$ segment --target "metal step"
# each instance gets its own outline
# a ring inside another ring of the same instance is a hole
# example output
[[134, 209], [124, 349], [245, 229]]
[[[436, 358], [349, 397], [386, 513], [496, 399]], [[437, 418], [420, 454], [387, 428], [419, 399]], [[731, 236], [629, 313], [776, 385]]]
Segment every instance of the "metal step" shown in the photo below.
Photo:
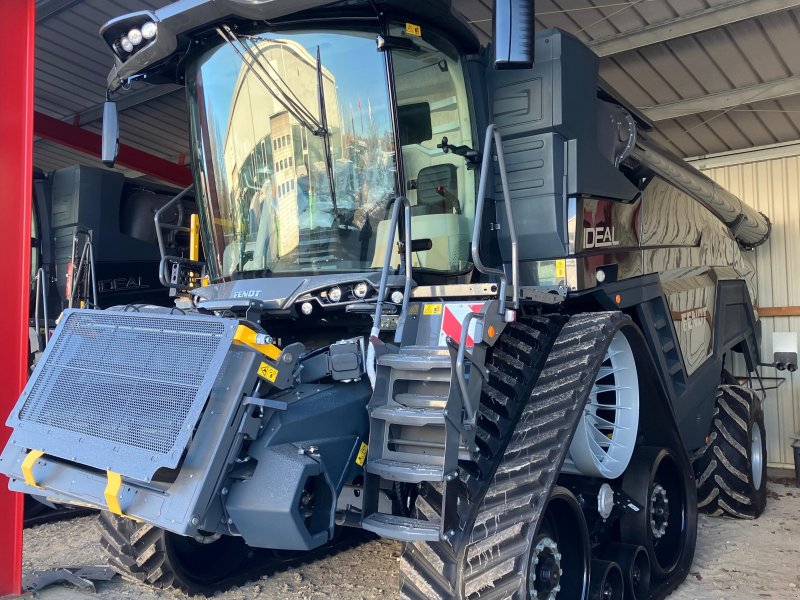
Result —
[[450, 356], [441, 354], [424, 354], [408, 353], [404, 347], [402, 353], [388, 353], [378, 357], [377, 364], [383, 366], [387, 366], [393, 369], [404, 371], [427, 371], [435, 369], [450, 369], [451, 365]]
[[430, 395], [411, 393], [398, 393], [393, 396], [394, 401], [402, 405], [412, 408], [444, 408], [447, 401], [447, 395]]
[[663, 343], [662, 344], [662, 352], [667, 353], [675, 349], [675, 345], [673, 341], [669, 339]]
[[392, 377], [394, 381], [410, 381], [436, 383], [451, 383], [452, 373], [451, 369], [436, 368], [432, 368], [428, 370], [401, 369], [395, 368], [392, 371]]
[[367, 461], [365, 468], [368, 473], [375, 474], [388, 481], [395, 481], [411, 483], [432, 482], [439, 482], [444, 480], [443, 474], [444, 470], [442, 466], [384, 459], [378, 459], [371, 461]]
[[432, 542], [440, 540], [440, 521], [428, 521], [380, 513], [373, 513], [362, 521], [362, 528], [383, 537], [408, 542], [428, 541]]
[[437, 425], [444, 425], [445, 418], [443, 409], [414, 408], [402, 406], [384, 406], [376, 408], [372, 411], [371, 416], [376, 419], [380, 419], [389, 423], [414, 426]]

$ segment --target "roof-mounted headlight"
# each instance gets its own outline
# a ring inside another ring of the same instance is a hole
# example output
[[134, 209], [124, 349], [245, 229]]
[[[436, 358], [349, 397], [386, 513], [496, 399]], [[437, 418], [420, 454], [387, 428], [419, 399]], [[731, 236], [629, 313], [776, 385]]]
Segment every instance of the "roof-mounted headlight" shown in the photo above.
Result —
[[147, 21], [142, 25], [141, 30], [142, 37], [146, 40], [150, 40], [156, 37], [157, 30], [157, 26], [155, 22], [151, 21]]
[[119, 41], [119, 44], [124, 51], [128, 53], [132, 52], [134, 48], [133, 44], [127, 36], [122, 36]]
[[143, 40], [143, 35], [140, 29], [136, 28], [131, 28], [126, 36], [133, 46], [137, 46], [141, 44]]

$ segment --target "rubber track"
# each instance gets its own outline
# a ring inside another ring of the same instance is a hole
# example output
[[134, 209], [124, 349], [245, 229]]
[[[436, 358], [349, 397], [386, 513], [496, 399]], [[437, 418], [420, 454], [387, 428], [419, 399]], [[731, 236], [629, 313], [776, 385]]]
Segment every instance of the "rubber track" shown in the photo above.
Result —
[[[481, 412], [488, 420], [479, 423], [481, 438], [487, 446], [503, 449], [492, 457], [496, 469], [481, 490], [476, 490], [476, 477], [471, 473], [461, 477], [470, 493], [461, 498], [460, 514], [470, 513], [475, 516], [464, 521], [464, 529], [470, 532], [461, 548], [455, 552], [444, 542], [406, 544], [401, 559], [401, 597], [412, 599], [471, 599], [522, 598], [527, 567], [527, 551], [539, 517], [559, 473], [573, 434], [613, 333], [630, 319], [617, 312], [577, 314], [565, 323], [549, 351], [545, 348], [546, 362], [532, 392], [518, 399], [526, 404], [505, 447], [491, 416], [497, 415], [497, 406], [507, 406], [514, 402], [514, 396], [531, 389], [530, 383], [525, 390], [528, 365], [537, 361], [529, 355], [509, 355], [501, 343], [487, 365], [491, 375], [482, 392]], [[436, 517], [441, 503], [435, 494], [427, 494], [418, 499], [417, 507], [421, 517]]]
[[[101, 546], [111, 567], [125, 580], [165, 590], [183, 590], [174, 579], [174, 574], [164, 567], [163, 542], [160, 530], [154, 526], [115, 516], [103, 510], [99, 516], [101, 535]], [[282, 552], [253, 548], [253, 555], [246, 566], [234, 575], [214, 584], [214, 590], [189, 590], [188, 595], [206, 594], [210, 595], [294, 568], [302, 566], [334, 555], [339, 552], [356, 547], [376, 537], [372, 534], [358, 529], [346, 528], [337, 540], [314, 550], [302, 552]]]

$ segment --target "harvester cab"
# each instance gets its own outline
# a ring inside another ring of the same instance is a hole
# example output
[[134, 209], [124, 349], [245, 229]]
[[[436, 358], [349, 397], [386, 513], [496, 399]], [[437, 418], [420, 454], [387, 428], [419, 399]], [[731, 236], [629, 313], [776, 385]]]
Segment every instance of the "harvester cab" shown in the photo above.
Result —
[[[15, 431], [0, 460], [13, 488], [102, 507], [103, 545], [116, 569], [151, 585], [212, 593], [248, 570], [254, 549], [312, 550], [330, 542], [337, 526], [351, 525], [404, 542], [401, 590], [407, 598], [622, 598], [662, 598], [684, 578], [693, 558], [698, 500], [702, 509], [756, 517], [764, 507], [766, 462], [760, 397], [750, 388], [732, 384], [730, 355], [740, 353], [750, 372], [758, 363], [757, 327], [752, 306], [752, 271], [741, 252], [766, 240], [770, 222], [652, 141], [649, 123], [598, 78], [598, 58], [575, 38], [556, 29], [533, 34], [532, 2], [496, 1], [493, 55], [447, 1], [183, 0], [156, 11], [138, 12], [109, 22], [100, 32], [115, 56], [109, 91], [137, 79], [186, 85], [195, 185], [208, 284], [190, 290], [191, 302], [179, 311], [68, 311], [8, 422]], [[712, 458], [730, 450], [711, 419], [722, 404], [729, 408], [740, 454], [723, 463]], [[117, 127], [111, 118], [106, 147], [112, 161]]]
[[[159, 283], [160, 244], [166, 254], [189, 255], [189, 216], [197, 211], [192, 196], [186, 195], [174, 202], [175, 189], [150, 182], [145, 183], [99, 167], [72, 165], [48, 173], [36, 172], [33, 179], [31, 292], [30, 306], [32, 354], [42, 351], [58, 317], [65, 308], [107, 308], [134, 303], [166, 306], [172, 303], [168, 292]], [[167, 231], [157, 233], [153, 217], [154, 212], [162, 212], [162, 225]]]

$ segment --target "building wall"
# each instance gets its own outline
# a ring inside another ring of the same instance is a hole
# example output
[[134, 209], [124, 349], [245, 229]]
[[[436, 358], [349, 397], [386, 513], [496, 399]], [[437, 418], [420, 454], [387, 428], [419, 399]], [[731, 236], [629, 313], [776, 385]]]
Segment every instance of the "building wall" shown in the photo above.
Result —
[[[740, 164], [723, 165], [705, 169], [706, 174], [728, 190], [769, 217], [772, 223], [772, 234], [765, 244], [748, 254], [748, 258], [755, 263], [757, 283], [757, 305], [761, 307], [800, 307], [800, 155]], [[788, 466], [793, 464], [791, 445], [800, 428], [800, 371], [792, 374], [767, 367], [761, 369], [762, 375], [783, 377], [786, 381], [776, 390], [769, 390], [764, 403], [768, 443], [768, 457], [770, 466]], [[800, 333], [800, 316], [787, 316], [775, 317], [762, 315], [762, 360], [770, 363], [772, 359], [772, 331], [790, 331]], [[773, 386], [778, 382], [765, 380], [765, 387]], [[747, 160], [746, 154], [734, 160]], [[795, 313], [800, 315], [800, 308]]]

